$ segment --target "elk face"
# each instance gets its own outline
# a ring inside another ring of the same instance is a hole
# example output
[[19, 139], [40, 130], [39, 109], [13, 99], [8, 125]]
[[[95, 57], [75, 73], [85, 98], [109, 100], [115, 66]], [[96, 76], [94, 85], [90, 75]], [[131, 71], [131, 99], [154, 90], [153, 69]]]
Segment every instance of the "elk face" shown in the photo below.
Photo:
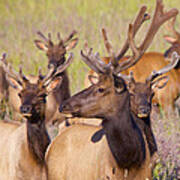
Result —
[[99, 82], [95, 83], [88, 88], [82, 91], [63, 102], [59, 109], [61, 113], [62, 112], [66, 114], [72, 114], [73, 116], [94, 117], [103, 117], [105, 113], [107, 115], [113, 114], [117, 112], [116, 104], [119, 104], [123, 95], [123, 93], [126, 89], [126, 87], [125, 83], [122, 79], [112, 75], [113, 76], [105, 75], [100, 75], [99, 78]]
[[38, 89], [40, 88], [36, 85], [38, 84], [29, 84], [25, 87], [27, 88], [22, 89], [19, 94], [18, 94], [21, 100], [20, 112], [26, 117], [39, 114], [45, 114], [45, 110], [46, 98], [47, 95], [45, 89]]
[[130, 95], [130, 99], [131, 109], [134, 114], [140, 118], [145, 118], [149, 116], [151, 111], [151, 105], [152, 99], [154, 95], [154, 91], [151, 88], [151, 86], [145, 83], [140, 83], [134, 82], [132, 83], [133, 82], [129, 83], [128, 87]]
[[49, 47], [46, 53], [46, 54], [48, 58], [48, 69], [52, 63], [53, 64], [55, 68], [56, 68], [65, 62], [65, 58], [66, 50], [64, 46], [63, 47], [63, 43], [62, 45], [56, 45]]
[[159, 78], [155, 79], [156, 78], [153, 73], [153, 75], [151, 75], [147, 78], [145, 83], [140, 82], [136, 82], [133, 76], [132, 72], [131, 72], [130, 76], [131, 77], [126, 79], [127, 87], [128, 90], [130, 95], [130, 100], [131, 110], [137, 117], [142, 118], [146, 118], [149, 116], [150, 116], [152, 104], [152, 99], [154, 95], [157, 90], [162, 88], [166, 85], [168, 81], [168, 77], [167, 76], [163, 76]]
[[54, 65], [55, 68], [59, 67], [61, 65], [65, 62], [65, 56], [66, 52], [72, 49], [77, 45], [78, 39], [79, 38], [76, 38], [72, 39], [74, 35], [77, 32], [73, 31], [65, 40], [63, 40], [60, 38], [60, 34], [58, 32], [57, 36], [59, 40], [59, 43], [55, 44], [53, 43], [51, 39], [51, 35], [49, 33], [47, 38], [40, 32], [37, 33], [42, 37], [44, 41], [38, 40], [36, 40], [34, 41], [36, 46], [41, 50], [45, 51], [48, 58], [48, 67], [49, 69], [51, 65]]

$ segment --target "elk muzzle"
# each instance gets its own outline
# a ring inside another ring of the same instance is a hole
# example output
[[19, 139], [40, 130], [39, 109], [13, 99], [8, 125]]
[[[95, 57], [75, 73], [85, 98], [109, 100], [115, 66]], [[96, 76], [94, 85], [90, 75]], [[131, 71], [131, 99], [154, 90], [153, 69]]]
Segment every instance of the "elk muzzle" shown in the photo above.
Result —
[[32, 108], [31, 105], [23, 105], [21, 106], [20, 107], [20, 112], [23, 114], [29, 114], [30, 116]]
[[137, 117], [138, 116], [140, 118], [145, 118], [149, 116], [151, 110], [149, 106], [139, 106], [138, 111]]

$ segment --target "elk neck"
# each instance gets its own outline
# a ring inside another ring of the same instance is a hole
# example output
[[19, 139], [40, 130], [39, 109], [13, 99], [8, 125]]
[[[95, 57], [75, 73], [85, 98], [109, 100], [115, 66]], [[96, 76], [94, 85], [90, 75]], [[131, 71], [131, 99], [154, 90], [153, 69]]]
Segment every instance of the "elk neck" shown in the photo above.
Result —
[[27, 137], [29, 149], [30, 151], [33, 155], [36, 160], [39, 164], [43, 164], [45, 160], [45, 153], [47, 148], [50, 143], [50, 139], [48, 134], [47, 131], [45, 124], [45, 113], [40, 114], [35, 112], [32, 116], [27, 118]]
[[148, 144], [149, 152], [150, 150], [150, 155], [153, 156], [153, 155], [157, 150], [157, 146], [156, 142], [152, 129], [151, 125], [150, 114], [148, 117], [144, 118], [141, 118], [137, 117], [132, 111], [132, 114], [133, 118], [138, 126], [141, 130], [141, 132], [143, 132], [146, 138]]
[[137, 125], [134, 119], [130, 110], [130, 100], [128, 91], [125, 91], [124, 93], [120, 95], [121, 97], [121, 102], [119, 106], [115, 106], [117, 107], [116, 113], [112, 115], [113, 114], [109, 115], [108, 114], [103, 117], [103, 121], [102, 125], [104, 129], [107, 140], [111, 151], [117, 163], [120, 168], [125, 168], [129, 169], [134, 167], [139, 168], [145, 159], [146, 152], [145, 149], [145, 144], [142, 133], [140, 129]]

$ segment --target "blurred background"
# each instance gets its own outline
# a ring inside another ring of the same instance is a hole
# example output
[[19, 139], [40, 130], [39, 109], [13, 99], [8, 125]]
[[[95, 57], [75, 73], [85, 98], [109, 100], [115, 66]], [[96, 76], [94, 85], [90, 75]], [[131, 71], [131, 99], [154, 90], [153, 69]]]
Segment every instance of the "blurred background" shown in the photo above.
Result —
[[[36, 31], [40, 31], [47, 35], [50, 31], [52, 34], [52, 40], [57, 42], [57, 32], [60, 32], [62, 37], [66, 37], [74, 30], [78, 31], [79, 43], [73, 51], [75, 56], [74, 61], [68, 69], [70, 77], [72, 94], [81, 90], [84, 86], [84, 81], [85, 75], [88, 71], [88, 67], [82, 62], [80, 55], [80, 51], [83, 47], [85, 41], [87, 41], [90, 47], [99, 52], [101, 56], [106, 56], [107, 54], [105, 50], [103, 40], [101, 34], [101, 28], [103, 27], [107, 30], [108, 36], [114, 48], [115, 52], [118, 52], [127, 36], [127, 32], [128, 24], [132, 22], [136, 15], [139, 9], [143, 5], [147, 5], [148, 11], [152, 17], [156, 2], [155, 0], [147, 1], [149, 0], [81, 0], [11, 0], [0, 0], [0, 55], [5, 51], [8, 55], [8, 61], [12, 63], [16, 70], [21, 63], [26, 75], [31, 74], [37, 74], [40, 65], [45, 73], [47, 69], [47, 58], [44, 52], [37, 49], [34, 43], [34, 40], [39, 38]], [[179, 118], [166, 119], [156, 118], [155, 123], [153, 120], [153, 125], [159, 149], [160, 157], [162, 158], [162, 162], [157, 166], [154, 172], [154, 179], [178, 179], [178, 171], [180, 171], [180, 123]], [[153, 42], [148, 51], [153, 51], [164, 52], [169, 46], [162, 37], [168, 33], [164, 25], [155, 37]], [[179, 0], [163, 0], [166, 10], [175, 7], [180, 10], [180, 5]], [[144, 35], [148, 27], [149, 22], [147, 21], [136, 36], [136, 43], [140, 42]], [[177, 19], [176, 28], [180, 30], [180, 14]]]

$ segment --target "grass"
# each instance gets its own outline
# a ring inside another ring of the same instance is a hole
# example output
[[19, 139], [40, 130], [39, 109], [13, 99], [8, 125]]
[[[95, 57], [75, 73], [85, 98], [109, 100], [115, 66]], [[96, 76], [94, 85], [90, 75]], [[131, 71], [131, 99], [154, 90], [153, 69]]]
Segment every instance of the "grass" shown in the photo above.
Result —
[[[36, 48], [33, 42], [38, 37], [36, 33], [39, 29], [46, 34], [51, 31], [54, 36], [54, 40], [56, 40], [56, 33], [60, 31], [63, 36], [67, 36], [74, 28], [78, 31], [79, 43], [76, 49], [74, 49], [75, 57], [74, 63], [72, 65], [69, 69], [72, 84], [71, 88], [73, 93], [78, 91], [83, 88], [83, 81], [85, 74], [89, 69], [82, 62], [79, 53], [82, 48], [85, 41], [88, 41], [89, 45], [102, 54], [105, 55], [104, 47], [100, 31], [102, 27], [106, 28], [115, 50], [116, 51], [120, 48], [126, 36], [127, 32], [128, 23], [132, 22], [135, 15], [142, 4], [146, 4], [151, 14], [154, 9], [155, 1], [148, 1], [148, 3], [144, 0], [129, 0], [128, 3], [124, 0], [93, 0], [89, 1], [79, 0], [41, 0], [37, 1], [33, 0], [0, 0], [0, 28], [1, 26], [0, 35], [0, 53], [7, 52], [9, 61], [13, 63], [16, 69], [20, 63], [24, 65], [24, 70], [27, 74], [31, 73], [36, 75], [39, 65], [46, 71], [47, 60], [46, 56]], [[156, 37], [150, 49], [162, 52], [169, 46], [163, 41], [163, 27]], [[180, 7], [178, 1], [165, 0], [164, 3], [166, 7]], [[138, 34], [143, 34], [147, 26], [141, 29], [143, 30]], [[139, 42], [142, 37], [138, 35], [137, 41]]]
[[[56, 33], [60, 32], [64, 38], [74, 29], [78, 31], [79, 42], [77, 47], [73, 51], [75, 55], [75, 58], [73, 63], [68, 70], [69, 72], [71, 83], [71, 88], [72, 94], [78, 91], [84, 87], [84, 78], [88, 68], [82, 61], [80, 55], [80, 51], [83, 47], [84, 42], [87, 41], [90, 47], [99, 52], [103, 56], [106, 54], [100, 30], [103, 26], [106, 28], [116, 53], [120, 49], [126, 37], [128, 24], [132, 22], [139, 8], [145, 3], [148, 7], [148, 11], [152, 15], [155, 5], [155, 0], [150, 1], [144, 0], [65, 0], [15, 0], [0, 0], [0, 53], [7, 52], [9, 62], [13, 63], [13, 66], [17, 69], [20, 64], [22, 64], [24, 68], [25, 74], [37, 74], [38, 68], [40, 65], [45, 73], [47, 69], [47, 58], [44, 53], [36, 48], [33, 41], [38, 38], [36, 33], [39, 30], [46, 34], [51, 31], [54, 40], [56, 40]], [[165, 28], [161, 28], [148, 51], [153, 51], [164, 52], [169, 46], [163, 39], [163, 35], [167, 34]], [[166, 9], [174, 7], [180, 10], [180, 5], [179, 0], [163, 0]], [[165, 129], [160, 137], [171, 137], [174, 131], [179, 133], [179, 129], [172, 127], [169, 135], [169, 130]], [[139, 44], [147, 29], [147, 25], [146, 24], [138, 34], [136, 40]], [[163, 166], [159, 165], [157, 170], [155, 173], [155, 178], [160, 179], [159, 170]], [[173, 122], [165, 121], [169, 123], [169, 127], [174, 121], [179, 127], [179, 120], [174, 120]], [[180, 16], [178, 16], [176, 28], [180, 27]], [[175, 141], [179, 146], [179, 140]], [[154, 127], [158, 130], [158, 126]], [[157, 139], [159, 143], [161, 140]], [[157, 135], [159, 137], [158, 132]]]

